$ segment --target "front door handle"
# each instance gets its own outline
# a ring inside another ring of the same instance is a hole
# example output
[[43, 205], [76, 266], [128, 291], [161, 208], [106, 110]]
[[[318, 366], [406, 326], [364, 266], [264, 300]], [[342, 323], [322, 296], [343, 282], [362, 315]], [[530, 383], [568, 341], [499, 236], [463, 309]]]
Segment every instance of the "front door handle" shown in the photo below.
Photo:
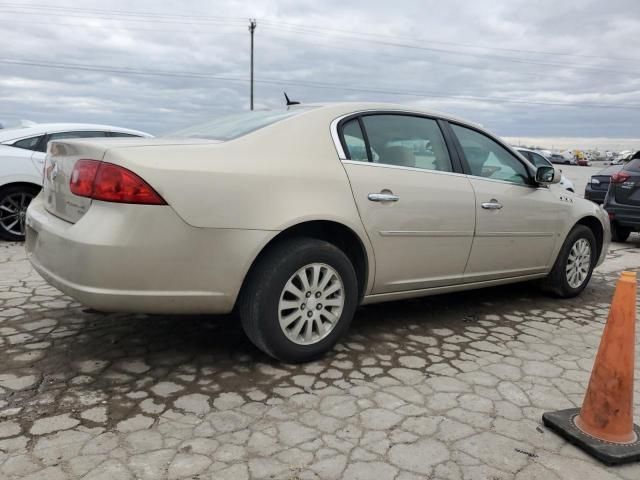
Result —
[[494, 210], [498, 210], [503, 208], [503, 205], [499, 203], [496, 199], [492, 199], [488, 202], [485, 202], [481, 204], [481, 205], [483, 209]]
[[392, 193], [391, 192], [387, 193], [383, 191], [384, 192], [378, 193], [372, 193], [368, 194], [368, 200], [376, 202], [396, 202], [399, 200], [399, 196]]

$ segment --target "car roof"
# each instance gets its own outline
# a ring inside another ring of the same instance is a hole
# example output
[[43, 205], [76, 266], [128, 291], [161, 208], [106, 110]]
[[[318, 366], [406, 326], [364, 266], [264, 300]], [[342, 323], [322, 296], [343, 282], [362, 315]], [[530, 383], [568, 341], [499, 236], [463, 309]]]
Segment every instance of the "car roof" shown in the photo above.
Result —
[[371, 111], [384, 111], [401, 112], [421, 114], [437, 117], [461, 123], [483, 129], [481, 124], [449, 114], [415, 105], [377, 102], [327, 102], [325, 103], [312, 103], [296, 105], [288, 107], [291, 109], [302, 108], [300, 109], [309, 108], [309, 112], [325, 110], [334, 110], [338, 115]]
[[40, 135], [47, 133], [54, 133], [68, 131], [106, 131], [124, 133], [146, 137], [152, 136], [145, 132], [119, 127], [99, 124], [77, 123], [43, 123], [28, 126], [4, 129], [0, 129], [0, 142]]

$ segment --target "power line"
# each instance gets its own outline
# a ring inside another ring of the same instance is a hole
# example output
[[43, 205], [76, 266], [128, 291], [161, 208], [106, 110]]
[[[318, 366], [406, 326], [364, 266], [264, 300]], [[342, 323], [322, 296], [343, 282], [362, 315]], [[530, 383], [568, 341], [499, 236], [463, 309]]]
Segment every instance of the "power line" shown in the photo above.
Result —
[[[380, 40], [379, 37], [394, 38], [412, 38], [364, 33], [358, 33], [323, 27], [315, 27], [284, 22], [264, 19], [265, 28], [273, 28], [296, 33], [317, 34], [326, 35], [329, 31], [339, 36], [356, 40], [400, 48], [407, 48], [474, 57], [483, 56], [500, 60], [520, 63], [567, 68], [576, 68], [619, 73], [638, 74], [640, 71], [616, 70], [588, 65], [551, 62], [533, 59], [527, 59], [474, 52], [463, 52], [454, 50]], [[51, 13], [28, 12], [29, 6], [12, 6], [16, 4], [0, 3], [0, 6], [27, 9], [27, 11], [7, 12], [34, 15], [59, 16], [75, 18], [95, 18], [105, 20], [121, 20], [117, 16], [124, 16], [141, 18], [141, 20], [130, 18], [126, 21], [144, 21], [149, 18], [154, 18], [154, 21], [162, 23], [193, 24], [244, 22], [246, 20], [236, 17], [224, 17], [135, 13], [94, 9], [87, 9], [63, 7], [39, 6], [39, 8], [47, 8], [65, 12], [79, 12], [98, 13], [109, 16], [105, 17], [89, 17], [64, 13], [55, 14]], [[435, 43], [459, 46], [466, 48], [476, 48], [542, 55], [572, 56], [587, 58], [597, 58], [611, 60], [617, 58], [588, 55], [574, 54], [559, 52], [551, 52], [472, 45], [468, 44], [420, 39], [413, 36], [412, 40], [424, 43]], [[192, 19], [186, 22], [175, 21], [176, 17], [182, 19]], [[640, 61], [640, 59], [625, 59], [635, 61]], [[158, 18], [168, 19], [160, 22]], [[367, 38], [373, 36], [377, 38]]]
[[[382, 37], [386, 38], [431, 43], [464, 47], [465, 48], [494, 50], [498, 51], [539, 55], [565, 56], [611, 60], [633, 61], [640, 62], [640, 58], [634, 57], [607, 56], [577, 53], [573, 52], [556, 52], [537, 50], [509, 48], [439, 40], [420, 37], [401, 36], [377, 33], [356, 32], [320, 26], [312, 26], [295, 23], [271, 20], [263, 17], [262, 22], [291, 27], [313, 29], [336, 33], [378, 38]], [[67, 12], [80, 12], [136, 17], [158, 17], [172, 19], [177, 18], [204, 21], [211, 20], [244, 21], [243, 17], [229, 17], [204, 15], [165, 14], [149, 12], [136, 12], [121, 10], [51, 5], [35, 4], [25, 5], [13, 2], [0, 2], [0, 7], [6, 7], [24, 10], [44, 9]]]
[[[513, 104], [583, 108], [596, 108], [634, 110], [640, 110], [640, 104], [612, 105], [614, 104], [557, 102], [547, 101], [530, 101], [499, 97], [470, 95], [453, 95], [441, 92], [419, 91], [402, 91], [379, 88], [362, 88], [339, 84], [293, 80], [286, 80], [267, 78], [262, 78], [254, 82], [269, 85], [305, 86], [311, 88], [338, 90], [361, 93], [369, 93], [422, 98], [426, 97], [459, 100], [469, 100]], [[228, 77], [205, 73], [150, 70], [123, 68], [95, 65], [46, 62], [0, 58], [0, 64], [15, 65], [55, 69], [87, 71], [101, 73], [112, 73], [126, 75], [135, 75], [186, 78], [204, 78], [212, 80], [231, 82], [249, 82], [250, 79], [242, 77]]]

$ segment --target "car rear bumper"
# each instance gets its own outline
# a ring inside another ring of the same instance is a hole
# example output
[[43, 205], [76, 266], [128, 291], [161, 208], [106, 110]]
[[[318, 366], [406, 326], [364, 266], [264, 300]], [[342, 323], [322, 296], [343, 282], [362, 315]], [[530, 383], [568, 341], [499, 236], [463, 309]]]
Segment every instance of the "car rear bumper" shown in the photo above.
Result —
[[612, 223], [615, 223], [617, 226], [628, 227], [635, 229], [640, 229], [640, 206], [624, 205], [618, 203], [609, 197], [605, 206], [606, 211], [608, 212]]
[[607, 192], [606, 190], [594, 190], [588, 183], [585, 189], [584, 198], [599, 204], [603, 203], [606, 196]]
[[250, 230], [196, 228], [185, 224], [170, 207], [107, 203], [94, 201], [85, 215], [77, 223], [69, 223], [47, 212], [40, 195], [30, 205], [27, 218], [27, 237], [25, 245], [28, 257], [34, 267], [48, 282], [80, 302], [96, 310], [145, 313], [227, 313], [232, 310], [245, 275], [258, 252], [277, 232]]

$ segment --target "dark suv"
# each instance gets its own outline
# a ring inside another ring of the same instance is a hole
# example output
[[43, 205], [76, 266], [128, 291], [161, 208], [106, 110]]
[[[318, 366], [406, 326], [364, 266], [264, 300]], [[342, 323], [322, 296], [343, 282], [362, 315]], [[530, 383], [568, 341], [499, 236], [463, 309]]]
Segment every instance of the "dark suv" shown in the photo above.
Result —
[[618, 242], [622, 242], [626, 241], [632, 231], [636, 231], [640, 230], [640, 152], [638, 152], [631, 161], [625, 164], [621, 170], [611, 176], [609, 189], [604, 204], [604, 208], [609, 214], [611, 222], [612, 240]]

